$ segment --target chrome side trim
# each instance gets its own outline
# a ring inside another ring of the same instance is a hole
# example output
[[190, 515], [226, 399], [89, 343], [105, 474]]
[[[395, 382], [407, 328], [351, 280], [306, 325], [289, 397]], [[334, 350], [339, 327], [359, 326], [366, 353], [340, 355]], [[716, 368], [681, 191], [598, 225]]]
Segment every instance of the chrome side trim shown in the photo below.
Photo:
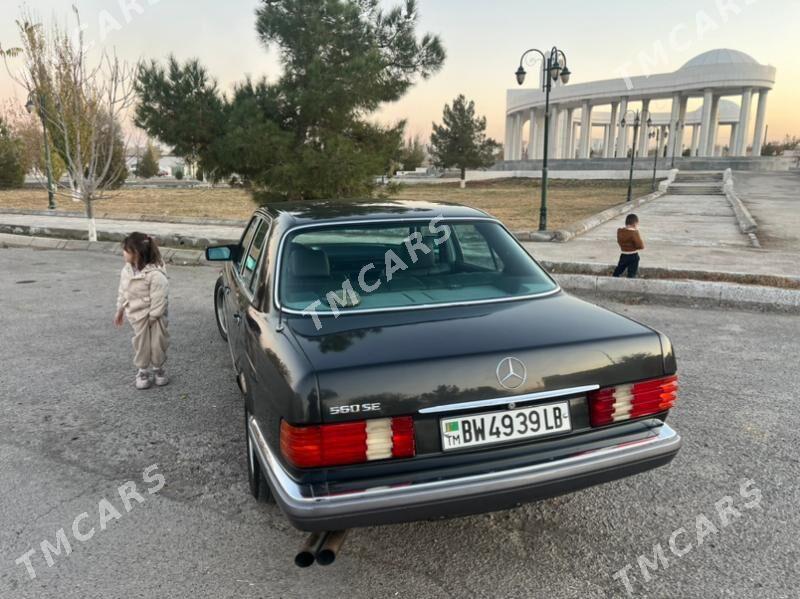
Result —
[[397, 508], [434, 501], [443, 501], [526, 486], [541, 484], [668, 455], [674, 455], [681, 446], [681, 437], [666, 424], [662, 424], [652, 437], [620, 443], [613, 446], [580, 453], [562, 459], [512, 469], [393, 487], [377, 487], [340, 494], [315, 497], [303, 492], [309, 488], [297, 484], [286, 472], [268, 445], [255, 418], [251, 414], [248, 427], [257, 452], [281, 507], [296, 517], [319, 517], [334, 516], [368, 510]]
[[418, 412], [422, 414], [437, 413], [478, 408], [521, 403], [543, 399], [553, 398], [583, 393], [597, 390], [601, 387], [596, 384], [534, 393], [508, 397], [439, 405], [420, 409]]
[[[560, 293], [562, 289], [559, 284], [550, 274], [525, 248], [503, 223], [493, 217], [465, 216], [460, 217], [449, 217], [441, 219], [447, 221], [475, 221], [490, 222], [498, 225], [509, 234], [517, 244], [541, 270], [548, 279], [554, 284], [555, 288], [549, 291], [524, 296], [470, 301], [438, 303], [382, 308], [349, 309], [341, 315], [398, 312], [417, 310], [477, 305], [519, 301], [547, 297]], [[420, 217], [402, 218], [394, 219], [366, 219], [350, 221], [334, 221], [294, 226], [286, 230], [281, 237], [274, 266], [273, 281], [274, 279], [273, 300], [276, 309], [288, 314], [299, 315], [309, 315], [305, 311], [283, 306], [279, 300], [280, 280], [280, 275], [284, 245], [289, 234], [305, 229], [324, 228], [339, 225], [356, 225], [382, 223], [430, 222], [432, 217]], [[337, 317], [334, 313], [318, 312], [320, 318]]]

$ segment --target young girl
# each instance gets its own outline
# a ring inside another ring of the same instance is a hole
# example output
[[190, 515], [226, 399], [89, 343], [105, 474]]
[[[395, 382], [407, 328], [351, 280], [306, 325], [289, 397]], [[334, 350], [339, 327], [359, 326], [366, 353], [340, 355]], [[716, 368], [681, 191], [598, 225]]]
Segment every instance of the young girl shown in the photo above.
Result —
[[[132, 341], [134, 352], [134, 363], [138, 370], [135, 380], [136, 389], [149, 389], [155, 381], [156, 386], [163, 386], [170, 382], [164, 369], [169, 339], [167, 330], [168, 282], [162, 258], [153, 238], [143, 233], [133, 232], [122, 241], [125, 264], [121, 272], [117, 303], [117, 310], [114, 320], [115, 327], [122, 326], [124, 313], [135, 332]], [[150, 371], [148, 367], [152, 367], [152, 379]]]

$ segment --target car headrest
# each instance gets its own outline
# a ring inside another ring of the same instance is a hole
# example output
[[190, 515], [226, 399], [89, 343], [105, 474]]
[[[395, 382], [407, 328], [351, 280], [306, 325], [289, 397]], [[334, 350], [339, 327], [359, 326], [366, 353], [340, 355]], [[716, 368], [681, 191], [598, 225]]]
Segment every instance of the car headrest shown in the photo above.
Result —
[[402, 252], [400, 255], [404, 261], [408, 264], [410, 270], [428, 269], [433, 267], [436, 261], [435, 238], [430, 237], [428, 238], [423, 238], [421, 243], [431, 250], [426, 253], [417, 246], [414, 251], [416, 262], [412, 262], [410, 253], [405, 245], [402, 246]]
[[292, 244], [289, 259], [289, 268], [290, 272], [293, 276], [301, 278], [320, 277], [326, 277], [330, 276], [330, 266], [328, 258], [324, 251], [311, 248], [298, 244]]

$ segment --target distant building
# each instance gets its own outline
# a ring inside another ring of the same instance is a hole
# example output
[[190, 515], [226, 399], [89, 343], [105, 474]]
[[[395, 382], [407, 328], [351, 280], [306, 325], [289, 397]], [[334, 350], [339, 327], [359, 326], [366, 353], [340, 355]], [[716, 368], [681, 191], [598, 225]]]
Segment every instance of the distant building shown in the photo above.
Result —
[[[641, 124], [636, 146], [636, 154], [645, 157], [656, 141], [649, 138], [648, 117], [654, 126], [661, 128], [663, 142], [668, 155], [681, 155], [686, 147], [692, 156], [710, 157], [724, 153], [733, 156], [745, 156], [750, 146], [753, 156], [761, 156], [766, 120], [767, 97], [775, 82], [775, 67], [761, 64], [745, 53], [727, 49], [719, 49], [700, 54], [672, 73], [608, 80], [572, 85], [555, 85], [551, 92], [549, 157], [564, 159], [598, 157], [610, 158], [627, 156], [632, 146], [633, 115], [628, 111], [632, 104], [641, 109]], [[538, 89], [508, 89], [505, 145], [505, 160], [521, 160], [527, 138], [530, 159], [540, 159], [543, 153], [545, 93]], [[666, 113], [651, 112], [650, 105], [653, 100], [671, 100], [671, 111]], [[690, 112], [686, 108], [690, 98], [702, 98], [702, 107]], [[602, 130], [602, 141], [593, 143], [593, 134], [598, 127]], [[738, 95], [739, 104], [722, 98]], [[756, 104], [754, 127], [751, 121], [752, 106]], [[723, 127], [728, 128], [727, 137], [721, 137]], [[595, 109], [607, 106], [603, 113]], [[621, 124], [624, 116], [628, 126]]]

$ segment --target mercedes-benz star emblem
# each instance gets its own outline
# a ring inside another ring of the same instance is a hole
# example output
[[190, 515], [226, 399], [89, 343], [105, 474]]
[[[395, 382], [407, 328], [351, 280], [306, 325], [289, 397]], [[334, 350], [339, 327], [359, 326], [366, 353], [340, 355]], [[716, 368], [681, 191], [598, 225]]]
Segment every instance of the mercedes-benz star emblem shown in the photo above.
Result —
[[506, 357], [499, 362], [496, 371], [497, 378], [500, 385], [505, 388], [511, 390], [521, 387], [527, 381], [527, 371], [523, 362], [516, 358], [512, 357]]

